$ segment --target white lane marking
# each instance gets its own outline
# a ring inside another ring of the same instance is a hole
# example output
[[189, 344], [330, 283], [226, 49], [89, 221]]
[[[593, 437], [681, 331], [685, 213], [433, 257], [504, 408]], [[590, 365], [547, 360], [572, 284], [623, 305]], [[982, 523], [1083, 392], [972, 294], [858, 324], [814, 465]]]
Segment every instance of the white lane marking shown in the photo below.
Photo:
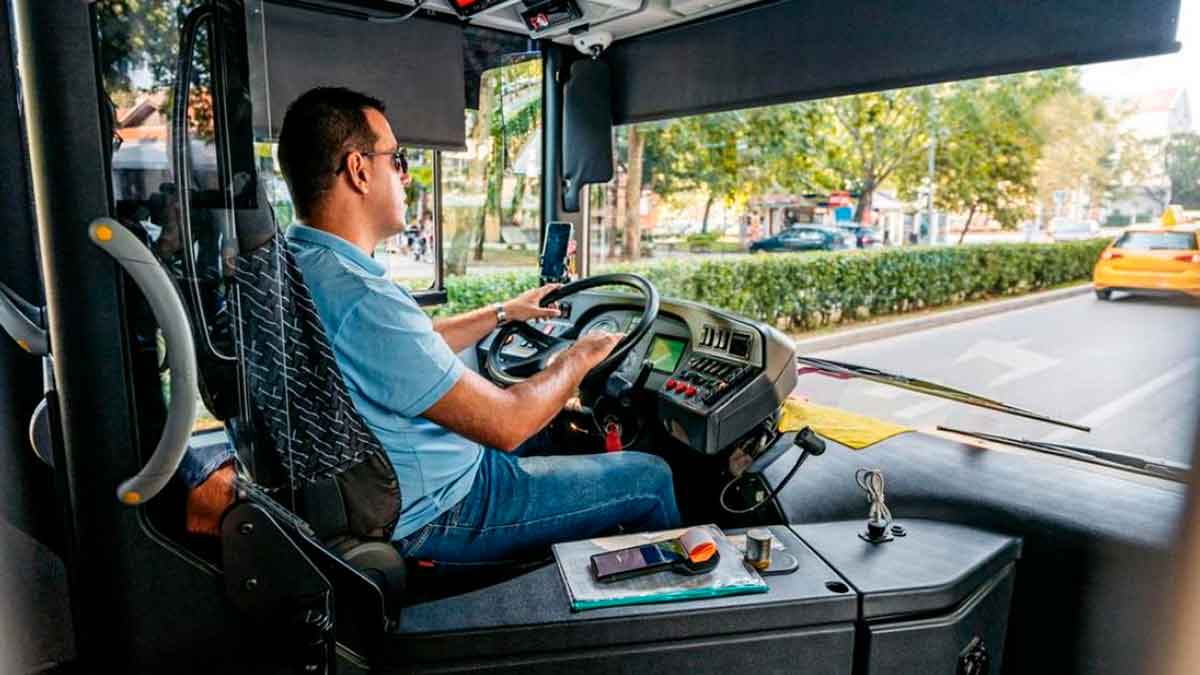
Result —
[[865, 395], [886, 400], [894, 400], [905, 394], [906, 392], [896, 387], [873, 382], [869, 382], [862, 388], [862, 393]]
[[894, 413], [894, 416], [901, 419], [915, 419], [939, 410], [944, 407], [949, 406], [951, 402], [943, 399], [934, 399], [932, 400], [924, 400], [920, 402], [902, 409]]
[[[1193, 357], [1180, 362], [1178, 366], [1130, 391], [1124, 395], [1105, 404], [1076, 421], [1080, 424], [1095, 428], [1137, 404], [1143, 399], [1183, 378], [1193, 374], [1200, 364], [1200, 358]], [[1068, 429], [1060, 429], [1045, 436], [1043, 440], [1054, 442], [1065, 440], [1081, 432]]]
[[987, 388], [995, 388], [1008, 383], [1025, 378], [1058, 365], [1062, 361], [1022, 347], [1030, 338], [1008, 342], [989, 339], [984, 339], [975, 343], [955, 360], [956, 365], [973, 359], [980, 358], [992, 361], [1008, 368], [1007, 372], [993, 379], [987, 384]]

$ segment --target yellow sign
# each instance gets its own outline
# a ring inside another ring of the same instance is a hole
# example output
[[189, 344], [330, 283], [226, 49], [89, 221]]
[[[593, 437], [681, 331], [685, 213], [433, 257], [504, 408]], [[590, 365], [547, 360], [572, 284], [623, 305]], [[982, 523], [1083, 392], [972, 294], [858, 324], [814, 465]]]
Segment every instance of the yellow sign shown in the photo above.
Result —
[[797, 397], [789, 397], [785, 403], [778, 425], [779, 431], [798, 431], [807, 425], [820, 435], [842, 444], [851, 449], [859, 450], [901, 433], [912, 430], [909, 428], [836, 408], [818, 405]]
[[1174, 204], [1167, 207], [1163, 214], [1161, 222], [1164, 227], [1174, 227], [1183, 223], [1185, 219], [1182, 210], [1182, 206]]

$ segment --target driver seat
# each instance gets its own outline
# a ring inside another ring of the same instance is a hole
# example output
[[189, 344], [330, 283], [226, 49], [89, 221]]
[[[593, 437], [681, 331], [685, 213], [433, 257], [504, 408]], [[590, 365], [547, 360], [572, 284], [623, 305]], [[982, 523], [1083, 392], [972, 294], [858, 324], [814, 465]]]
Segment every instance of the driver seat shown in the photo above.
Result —
[[312, 527], [314, 535], [322, 544], [380, 584], [386, 596], [404, 592], [404, 561], [390, 542], [402, 505], [398, 480], [383, 447], [354, 407], [300, 269], [277, 228], [267, 239], [239, 254], [235, 268], [240, 335], [237, 348], [252, 418], [252, 461], [255, 483], [270, 496], [278, 498]]
[[[252, 242], [242, 235], [235, 270], [239, 333], [237, 354], [249, 403], [251, 460], [255, 483], [254, 498], [271, 497], [310, 525], [314, 537], [326, 548], [377, 583], [394, 611], [401, 605], [451, 595], [494, 583], [546, 563], [541, 560], [445, 574], [432, 561], [418, 561], [410, 567], [390, 541], [401, 511], [402, 498], [396, 473], [383, 447], [354, 406], [304, 278], [282, 234], [273, 227], [269, 235]], [[413, 576], [452, 583], [418, 583], [419, 594], [407, 590]]]

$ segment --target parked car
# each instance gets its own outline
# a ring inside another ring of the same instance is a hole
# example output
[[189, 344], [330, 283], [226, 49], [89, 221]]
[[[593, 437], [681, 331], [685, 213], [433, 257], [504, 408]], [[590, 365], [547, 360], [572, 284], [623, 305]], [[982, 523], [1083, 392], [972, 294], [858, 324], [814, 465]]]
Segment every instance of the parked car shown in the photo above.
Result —
[[750, 245], [750, 252], [787, 252], [846, 249], [854, 246], [853, 235], [847, 234], [835, 228], [812, 226], [800, 226], [789, 228], [773, 236], [754, 242]]
[[1114, 290], [1160, 293], [1183, 293], [1200, 298], [1200, 243], [1195, 232], [1190, 230], [1129, 229], [1104, 250], [1094, 268], [1093, 283], [1096, 295], [1101, 300], [1109, 300]]
[[838, 229], [849, 235], [857, 248], [868, 248], [877, 247], [882, 245], [881, 241], [875, 230], [867, 226], [855, 223], [839, 224]]

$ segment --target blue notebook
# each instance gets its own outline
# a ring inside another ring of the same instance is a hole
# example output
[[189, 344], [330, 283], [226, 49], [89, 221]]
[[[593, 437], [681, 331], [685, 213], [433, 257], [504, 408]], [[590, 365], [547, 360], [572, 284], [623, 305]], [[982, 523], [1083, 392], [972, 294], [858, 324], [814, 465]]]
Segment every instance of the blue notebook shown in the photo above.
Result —
[[713, 535], [721, 560], [711, 572], [695, 575], [686, 575], [667, 570], [607, 583], [596, 582], [591, 567], [591, 557], [595, 554], [678, 538], [685, 530], [634, 534], [556, 544], [553, 549], [558, 569], [565, 585], [574, 611], [623, 605], [656, 603], [740, 594], [765, 592], [769, 589], [758, 572], [743, 562], [742, 553], [715, 525], [703, 525]]

